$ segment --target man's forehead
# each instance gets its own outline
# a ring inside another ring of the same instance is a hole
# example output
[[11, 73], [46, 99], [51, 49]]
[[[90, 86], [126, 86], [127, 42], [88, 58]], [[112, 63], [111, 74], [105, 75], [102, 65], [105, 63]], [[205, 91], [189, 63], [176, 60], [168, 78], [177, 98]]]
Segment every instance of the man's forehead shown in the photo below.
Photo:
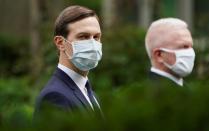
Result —
[[90, 33], [101, 33], [101, 31], [99, 23], [97, 19], [95, 18], [97, 17], [89, 17], [84, 19], [71, 24], [69, 24], [68, 29], [69, 29], [71, 33], [77, 33], [75, 34], [81, 33], [85, 33], [83, 32]]
[[168, 32], [163, 35], [161, 33], [161, 37], [159, 33], [157, 38], [156, 36], [155, 38], [155, 42], [153, 44], [155, 43], [155, 45], [157, 48], [166, 47], [182, 47], [182, 45], [189, 45], [187, 46], [193, 45], [193, 41], [190, 33], [188, 29], [183, 29], [179, 30], [173, 30]]
[[101, 32], [100, 28], [90, 27], [82, 27], [78, 28], [71, 30], [71, 33], [78, 34], [89, 34], [87, 33], [92, 34], [92, 33], [95, 34], [99, 34], [97, 33], [101, 34]]
[[192, 39], [191, 34], [188, 29], [184, 28], [186, 29], [180, 29], [172, 31], [170, 35], [170, 38], [173, 40], [177, 39], [177, 40], [181, 39], [180, 40], [182, 39], [183, 40], [188, 40]]
[[192, 45], [193, 43], [192, 38], [190, 34], [191, 33], [185, 30], [183, 31], [175, 31], [171, 33], [173, 34], [168, 35], [167, 39], [166, 40], [165, 44], [168, 44], [170, 46], [177, 46], [188, 45]]

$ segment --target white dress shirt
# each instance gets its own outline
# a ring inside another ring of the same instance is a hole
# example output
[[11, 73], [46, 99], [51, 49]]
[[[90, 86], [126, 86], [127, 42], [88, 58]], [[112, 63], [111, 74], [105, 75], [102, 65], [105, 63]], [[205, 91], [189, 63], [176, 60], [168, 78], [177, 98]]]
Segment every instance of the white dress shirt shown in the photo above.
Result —
[[157, 74], [167, 78], [171, 80], [177, 84], [181, 86], [183, 86], [183, 78], [177, 78], [174, 76], [164, 71], [158, 69], [154, 67], [151, 67], [151, 72], [153, 72]]
[[58, 68], [65, 72], [75, 83], [79, 88], [82, 93], [85, 97], [86, 99], [89, 103], [93, 110], [93, 106], [88, 96], [87, 90], [85, 86], [87, 81], [88, 81], [88, 78], [83, 76], [79, 74], [67, 67], [61, 64], [58, 64]]

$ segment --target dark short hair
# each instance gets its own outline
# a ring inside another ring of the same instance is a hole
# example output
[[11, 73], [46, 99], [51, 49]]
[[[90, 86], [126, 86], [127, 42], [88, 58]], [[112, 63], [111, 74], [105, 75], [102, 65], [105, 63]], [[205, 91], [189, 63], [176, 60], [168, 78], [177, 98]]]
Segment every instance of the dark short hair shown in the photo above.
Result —
[[67, 27], [68, 27], [68, 24], [73, 23], [88, 17], [92, 17], [92, 16], [97, 18], [98, 22], [99, 21], [98, 17], [95, 12], [95, 11], [92, 10], [86, 7], [81, 6], [77, 5], [73, 5], [75, 6], [70, 6], [65, 9], [60, 13], [55, 22], [54, 36], [61, 35], [59, 36], [67, 37], [67, 36], [70, 31]]

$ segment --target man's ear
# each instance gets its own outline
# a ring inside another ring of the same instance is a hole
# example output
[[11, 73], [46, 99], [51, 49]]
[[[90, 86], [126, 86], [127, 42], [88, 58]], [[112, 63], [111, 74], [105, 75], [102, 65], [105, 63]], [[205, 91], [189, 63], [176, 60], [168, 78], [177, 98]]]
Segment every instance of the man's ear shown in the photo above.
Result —
[[156, 62], [161, 63], [163, 62], [163, 54], [161, 50], [157, 48], [158, 49], [153, 49], [153, 57]]
[[54, 38], [54, 42], [58, 50], [63, 51], [65, 50], [64, 42], [65, 42], [62, 36], [55, 36]]

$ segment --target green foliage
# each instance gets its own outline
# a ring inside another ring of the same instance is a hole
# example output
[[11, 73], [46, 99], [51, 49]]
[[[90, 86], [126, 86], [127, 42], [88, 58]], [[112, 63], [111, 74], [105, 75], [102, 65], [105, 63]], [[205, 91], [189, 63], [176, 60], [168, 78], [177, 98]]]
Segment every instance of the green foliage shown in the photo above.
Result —
[[33, 109], [33, 103], [35, 94], [35, 90], [32, 90], [30, 86], [29, 81], [25, 78], [17, 78], [3, 79], [4, 78], [0, 79], [0, 106], [0, 125], [8, 125], [19, 126], [23, 127], [31, 120]]
[[132, 130], [136, 129], [141, 130], [168, 130], [172, 131], [185, 130], [208, 130], [209, 128], [208, 124], [209, 118], [208, 107], [209, 98], [207, 94], [208, 90], [207, 86], [202, 86], [207, 84], [209, 84], [205, 82], [198, 86], [196, 85], [190, 85], [190, 88], [161, 88], [156, 92], [149, 83], [145, 83], [135, 84], [123, 88], [122, 91], [117, 92], [117, 97], [108, 103], [111, 107], [108, 107], [106, 116], [108, 117], [109, 122], [111, 129], [118, 130]]
[[[24, 87], [28, 87], [29, 83], [23, 79], [12, 79], [8, 80], [0, 80], [1, 98], [4, 98], [0, 104], [5, 106], [0, 106], [0, 130], [13, 130], [13, 129], [22, 131], [37, 130], [50, 130], [54, 131], [59, 130], [84, 130], [88, 131], [99, 130], [117, 130], [121, 131], [130, 130], [167, 130], [171, 131], [188, 130], [208, 130], [209, 115], [208, 111], [209, 107], [209, 95], [208, 97], [209, 88], [205, 85], [208, 85], [208, 82], [191, 83], [189, 88], [160, 88], [156, 91], [147, 81], [142, 81], [133, 83], [116, 90], [111, 90], [107, 89], [100, 93], [102, 107], [105, 117], [105, 119], [87, 114], [82, 114], [78, 112], [74, 112], [74, 114], [57, 111], [52, 112], [48, 111], [44, 113], [43, 117], [34, 123], [32, 120], [33, 105], [25, 104], [32, 100], [33, 93], [27, 88], [21, 88]], [[11, 88], [17, 92], [12, 93]], [[14, 89], [14, 84], [15, 86], [18, 89]], [[7, 81], [7, 83], [1, 82], [3, 81]], [[7, 89], [4, 87], [7, 86]]]
[[1, 62], [0, 67], [0, 76], [5, 76], [20, 75], [26, 73], [28, 68], [29, 51], [28, 50], [28, 40], [24, 38], [18, 38], [0, 34], [0, 58]]

